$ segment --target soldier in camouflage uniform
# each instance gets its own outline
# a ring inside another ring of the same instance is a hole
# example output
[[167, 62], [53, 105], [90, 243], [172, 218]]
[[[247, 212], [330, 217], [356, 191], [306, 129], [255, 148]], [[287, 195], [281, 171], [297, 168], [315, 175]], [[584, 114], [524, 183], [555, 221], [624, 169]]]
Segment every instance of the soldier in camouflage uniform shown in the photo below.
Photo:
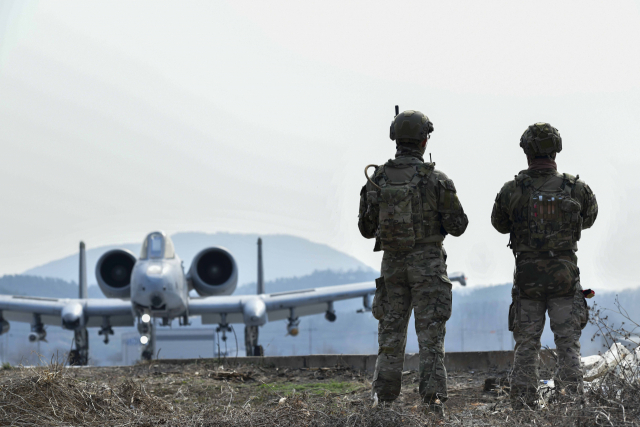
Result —
[[563, 148], [559, 131], [547, 123], [535, 123], [522, 134], [520, 145], [527, 156], [529, 168], [519, 173], [514, 180], [507, 182], [496, 197], [491, 218], [493, 226], [502, 234], [510, 233], [510, 245], [516, 260], [512, 297], [513, 301], [509, 311], [509, 330], [513, 331], [515, 342], [515, 357], [511, 380], [511, 404], [516, 409], [536, 406], [540, 340], [545, 322], [545, 312], [548, 311], [558, 355], [555, 377], [556, 388], [568, 392], [582, 392], [583, 375], [580, 363], [580, 336], [588, 318], [588, 309], [580, 283], [576, 252], [582, 230], [592, 227], [598, 212], [595, 195], [586, 183], [577, 177], [557, 172], [555, 156]]
[[425, 115], [417, 111], [408, 110], [396, 116], [391, 125], [390, 136], [397, 144], [396, 158], [376, 167], [375, 172], [361, 191], [358, 226], [363, 237], [376, 239], [374, 251], [384, 250], [380, 279], [376, 279], [376, 291], [372, 308], [374, 317], [379, 320], [378, 334], [379, 349], [374, 376], [373, 391], [381, 401], [393, 401], [400, 393], [408, 323], [413, 308], [420, 353], [420, 382], [419, 389], [422, 400], [441, 413], [443, 403], [447, 398], [447, 378], [444, 363], [445, 322], [450, 318], [452, 304], [451, 283], [448, 278], [445, 261], [447, 256], [442, 244], [446, 234], [460, 236], [466, 229], [468, 220], [458, 199], [453, 182], [443, 173], [434, 169], [435, 163], [424, 163], [423, 156], [433, 125]]

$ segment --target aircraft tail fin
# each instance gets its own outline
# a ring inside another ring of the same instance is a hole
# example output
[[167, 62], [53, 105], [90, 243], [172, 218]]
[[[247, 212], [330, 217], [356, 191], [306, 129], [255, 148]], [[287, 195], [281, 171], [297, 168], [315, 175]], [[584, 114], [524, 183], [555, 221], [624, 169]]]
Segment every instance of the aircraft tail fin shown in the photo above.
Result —
[[257, 293], [259, 295], [265, 293], [264, 286], [263, 258], [262, 255], [262, 239], [259, 237], [257, 242], [258, 248], [258, 261]]
[[84, 299], [88, 298], [87, 275], [86, 264], [86, 260], [85, 245], [82, 241], [80, 242], [79, 251], [79, 298]]

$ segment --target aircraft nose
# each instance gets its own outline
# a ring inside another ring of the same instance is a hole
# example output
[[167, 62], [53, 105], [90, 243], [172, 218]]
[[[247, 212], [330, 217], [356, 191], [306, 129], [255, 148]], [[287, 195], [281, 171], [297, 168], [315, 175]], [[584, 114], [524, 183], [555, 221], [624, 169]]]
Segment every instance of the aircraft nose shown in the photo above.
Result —
[[163, 304], [163, 299], [160, 295], [156, 294], [154, 294], [151, 298], [151, 300], [150, 301], [153, 308], [160, 308]]

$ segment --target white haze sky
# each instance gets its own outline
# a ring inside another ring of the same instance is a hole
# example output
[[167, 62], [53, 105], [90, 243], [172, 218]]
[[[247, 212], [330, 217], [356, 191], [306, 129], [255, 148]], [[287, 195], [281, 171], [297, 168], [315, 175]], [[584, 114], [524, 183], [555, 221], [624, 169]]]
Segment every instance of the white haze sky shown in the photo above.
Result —
[[358, 197], [365, 164], [383, 162], [394, 155], [394, 144], [387, 138], [394, 105], [425, 112], [436, 125], [428, 149], [438, 166], [454, 180], [471, 225], [461, 238], [446, 238], [450, 272], [463, 269], [472, 285], [510, 282], [514, 263], [505, 236], [496, 233], [489, 222], [493, 201], [502, 184], [527, 165], [518, 143], [521, 134], [532, 122], [549, 121], [561, 131], [565, 150], [557, 156], [561, 171], [580, 175], [595, 190], [601, 211], [594, 227], [583, 233], [579, 254], [583, 286], [604, 290], [638, 286], [635, 264], [640, 260], [640, 148], [640, 1], [449, 1], [445, 2], [321, 1], [92, 2], [82, 1], [18, 2], [3, 0], [0, 6], [0, 274], [12, 274], [75, 252], [80, 238], [90, 246], [139, 241], [151, 230], [181, 231], [287, 233], [330, 245], [378, 268], [381, 257], [357, 231]]

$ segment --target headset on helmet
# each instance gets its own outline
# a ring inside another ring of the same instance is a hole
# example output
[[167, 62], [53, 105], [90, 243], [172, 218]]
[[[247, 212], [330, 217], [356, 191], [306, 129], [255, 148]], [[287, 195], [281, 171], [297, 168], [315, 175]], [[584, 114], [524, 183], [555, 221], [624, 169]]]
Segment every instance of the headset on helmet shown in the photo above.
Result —
[[419, 143], [425, 140], [430, 133], [434, 130], [433, 124], [426, 115], [418, 111], [412, 110], [408, 110], [396, 115], [390, 126], [390, 139], [399, 142]]
[[560, 152], [562, 149], [562, 139], [558, 130], [548, 123], [540, 122], [532, 125], [527, 128], [521, 137], [520, 141], [520, 145], [523, 149], [526, 155], [541, 156], [549, 155]]

